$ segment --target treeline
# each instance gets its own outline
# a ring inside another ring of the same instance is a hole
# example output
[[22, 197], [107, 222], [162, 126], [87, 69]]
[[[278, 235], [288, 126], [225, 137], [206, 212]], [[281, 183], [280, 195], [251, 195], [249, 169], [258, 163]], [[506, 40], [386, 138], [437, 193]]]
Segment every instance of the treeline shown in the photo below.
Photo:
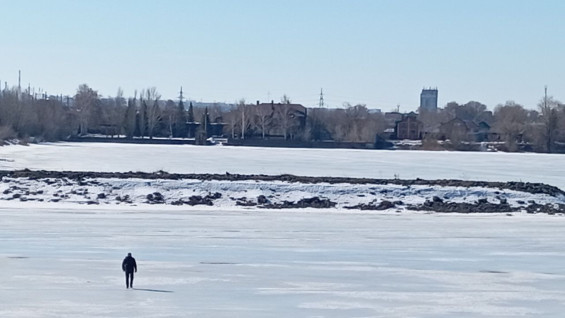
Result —
[[[93, 89], [83, 83], [72, 98], [54, 97], [38, 99], [15, 88], [0, 90], [0, 140], [18, 139], [23, 140], [32, 139], [50, 141], [66, 140], [72, 137], [98, 134], [111, 137], [132, 138], [194, 138], [197, 143], [202, 143], [210, 136], [222, 136], [235, 139], [273, 139], [299, 141], [327, 141], [361, 143], [375, 143], [376, 139], [394, 139], [396, 126], [399, 117], [369, 110], [363, 105], [344, 105], [342, 109], [308, 108], [292, 103], [286, 95], [277, 102], [248, 104], [242, 99], [229, 108], [213, 105], [205, 108], [193, 106], [190, 102], [163, 100], [155, 87], [144, 89], [127, 99], [119, 89], [115, 97], [103, 98]], [[472, 134], [459, 130], [444, 130], [445, 124], [457, 118], [466, 123], [485, 123], [489, 130], [489, 141], [499, 141], [507, 151], [523, 150], [526, 144], [532, 151], [545, 152], [554, 152], [565, 146], [565, 106], [551, 97], [543, 97], [535, 111], [513, 102], [497, 105], [493, 111], [489, 111], [486, 106], [478, 102], [471, 102], [462, 105], [452, 102], [434, 112], [420, 111], [417, 115], [421, 137], [424, 145], [437, 145], [438, 141], [447, 140], [456, 147], [474, 141]]]
[[202, 143], [208, 137], [222, 135], [226, 137], [240, 139], [252, 138], [306, 141], [332, 140], [350, 142], [374, 142], [376, 133], [385, 129], [384, 115], [371, 113], [364, 105], [348, 106], [344, 109], [309, 109], [297, 104], [293, 104], [287, 96], [283, 96], [280, 101], [262, 104], [249, 104], [242, 100], [236, 102], [230, 107], [214, 105], [205, 108], [193, 106], [191, 102], [164, 100], [154, 87], [142, 90], [131, 98], [125, 98], [120, 89], [115, 97], [103, 98], [93, 89], [83, 84], [77, 90], [76, 94], [70, 99], [54, 96], [48, 99], [37, 99], [14, 88], [0, 92], [0, 139], [5, 140], [13, 138], [24, 139], [32, 138], [49, 141], [65, 140], [71, 137], [98, 134], [112, 137], [135, 138], [194, 138]]
[[493, 111], [489, 111], [485, 105], [475, 101], [460, 105], [454, 102], [450, 102], [443, 108], [435, 112], [420, 111], [418, 117], [423, 124], [423, 141], [433, 143], [438, 139], [447, 139], [452, 144], [454, 149], [463, 149], [469, 142], [476, 141], [475, 136], [450, 126], [446, 130], [441, 129], [445, 124], [457, 119], [470, 125], [486, 124], [487, 129], [483, 141], [500, 142], [499, 149], [511, 152], [525, 150], [540, 152], [563, 152], [565, 148], [565, 106], [557, 100], [550, 96], [545, 96], [539, 102], [536, 109], [527, 109], [523, 106], [512, 101], [497, 105]]

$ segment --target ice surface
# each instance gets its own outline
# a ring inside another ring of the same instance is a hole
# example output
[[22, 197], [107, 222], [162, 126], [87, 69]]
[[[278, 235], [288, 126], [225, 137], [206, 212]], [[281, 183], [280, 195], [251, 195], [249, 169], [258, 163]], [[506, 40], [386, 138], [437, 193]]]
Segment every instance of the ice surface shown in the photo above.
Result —
[[[565, 218], [561, 216], [519, 214], [467, 215], [317, 210], [260, 211], [247, 209], [138, 206], [47, 205], [39, 202], [0, 201], [0, 317], [403, 317], [562, 317], [565, 310], [565, 255], [563, 246]], [[327, 150], [58, 143], [60, 144], [0, 147], [0, 169], [23, 169], [114, 171], [223, 172], [393, 178], [452, 178], [494, 181], [518, 181], [543, 182], [565, 188], [563, 157], [558, 155], [524, 154]], [[126, 289], [120, 265], [127, 252], [132, 252], [139, 266], [133, 290]], [[128, 180], [133, 191], [143, 192], [137, 180]], [[235, 184], [230, 191], [236, 192], [241, 184]]]
[[[137, 209], [115, 211], [85, 207], [78, 209], [0, 208], [0, 300], [0, 317], [403, 317], [561, 317], [565, 306], [565, 278], [563, 245], [565, 218], [545, 215], [473, 215], [341, 213], [282, 211], [259, 212], [143, 210]], [[127, 252], [132, 252], [140, 267], [134, 282], [135, 290], [126, 290], [120, 263]]]
[[159, 170], [180, 173], [211, 173], [276, 174], [285, 173], [310, 176], [336, 176], [359, 177], [417, 179], [456, 179], [494, 181], [513, 181], [542, 182], [565, 189], [565, 156], [556, 154], [464, 152], [394, 151], [378, 151], [339, 149], [303, 149], [214, 146], [207, 147], [187, 145], [147, 145], [92, 143], [58, 143], [24, 146], [0, 147], [0, 169], [28, 169], [124, 172], [131, 171], [140, 171], [151, 172]]

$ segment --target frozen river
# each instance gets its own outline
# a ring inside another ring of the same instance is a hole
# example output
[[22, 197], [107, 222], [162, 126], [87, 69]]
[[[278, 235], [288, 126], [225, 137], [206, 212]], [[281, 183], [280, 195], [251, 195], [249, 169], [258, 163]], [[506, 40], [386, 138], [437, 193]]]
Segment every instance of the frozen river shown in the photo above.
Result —
[[[362, 213], [335, 210], [301, 211], [267, 211], [232, 209], [136, 206], [124, 207], [61, 206], [35, 202], [2, 201], [0, 208], [0, 317], [388, 317], [562, 317], [565, 310], [565, 218], [561, 216], [518, 214], [467, 215], [408, 213]], [[388, 178], [460, 179], [543, 182], [565, 189], [564, 155], [395, 151], [366, 151], [335, 149], [268, 149], [262, 148], [58, 143], [41, 145], [0, 147], [0, 169], [25, 169], [100, 171], [164, 171], [182, 173], [251, 173]], [[126, 289], [120, 264], [127, 252], [132, 252], [140, 267], [132, 290]]]
[[345, 149], [301, 149], [217, 146], [112, 144], [102, 143], [56, 143], [25, 146], [0, 147], [0, 169], [12, 169], [94, 171], [122, 172], [133, 171], [152, 172], [162, 170], [173, 173], [222, 173], [226, 172], [244, 174], [291, 174], [309, 176], [357, 177], [416, 179], [458, 179], [469, 180], [542, 182], [565, 189], [565, 155], [556, 154], [464, 152], [359, 150]]
[[[469, 215], [344, 213], [296, 211], [272, 211], [154, 210], [115, 210], [78, 207], [69, 209], [21, 208], [0, 208], [0, 317], [403, 317], [562, 317], [565, 310], [565, 234], [563, 217], [542, 215]], [[139, 266], [133, 290], [126, 290], [120, 265], [127, 252], [132, 252]]]

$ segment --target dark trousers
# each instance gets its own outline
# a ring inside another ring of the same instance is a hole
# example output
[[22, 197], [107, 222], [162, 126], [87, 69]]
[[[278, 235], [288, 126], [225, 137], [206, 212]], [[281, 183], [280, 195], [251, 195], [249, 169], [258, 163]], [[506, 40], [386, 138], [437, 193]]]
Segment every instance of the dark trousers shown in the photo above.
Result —
[[126, 278], [126, 287], [132, 288], [134, 277], [134, 273], [133, 271], [131, 272], [125, 272]]

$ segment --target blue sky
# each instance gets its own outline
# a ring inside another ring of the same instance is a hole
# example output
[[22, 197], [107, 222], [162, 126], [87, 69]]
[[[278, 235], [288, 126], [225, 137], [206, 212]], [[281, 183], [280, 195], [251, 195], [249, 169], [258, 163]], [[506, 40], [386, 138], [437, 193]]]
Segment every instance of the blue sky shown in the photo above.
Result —
[[542, 96], [544, 85], [548, 85], [549, 93], [558, 99], [565, 100], [565, 27], [562, 22], [565, 11], [565, 1], [481, 0], [466, 1], [414, 0], [324, 0], [280, 1], [260, 0], [154, 1], [0, 0], [2, 43], [0, 47], [0, 80], [16, 86], [18, 70], [22, 70], [22, 85], [41, 88], [51, 94], [74, 94], [79, 84], [86, 83], [105, 96], [114, 95], [120, 86], [126, 96], [133, 96], [135, 90], [156, 86], [164, 98], [176, 98], [181, 85], [187, 97], [200, 101], [234, 102], [244, 97], [248, 102], [279, 100], [284, 93], [293, 101], [309, 106], [316, 105], [322, 87], [327, 105], [337, 107], [345, 102], [358, 103], [388, 111], [399, 105], [401, 111], [415, 110], [419, 104], [419, 93], [423, 87], [438, 87], [440, 107], [451, 101], [463, 103], [473, 99], [482, 102], [491, 108], [510, 99], [533, 109]]

